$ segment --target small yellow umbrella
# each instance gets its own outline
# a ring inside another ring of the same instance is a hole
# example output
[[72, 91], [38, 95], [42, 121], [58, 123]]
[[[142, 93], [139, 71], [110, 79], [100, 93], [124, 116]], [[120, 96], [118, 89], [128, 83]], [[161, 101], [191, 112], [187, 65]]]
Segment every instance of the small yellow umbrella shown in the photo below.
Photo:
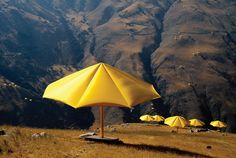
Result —
[[183, 128], [184, 127], [188, 125], [189, 124], [187, 120], [183, 117], [179, 116], [171, 116], [173, 117], [169, 117], [165, 119], [164, 123], [170, 126], [171, 127]]
[[227, 127], [226, 123], [222, 122], [223, 121], [215, 120], [217, 121], [212, 121], [210, 124], [211, 126], [219, 128], [223, 128]]
[[148, 122], [150, 121], [154, 121], [154, 118], [150, 115], [142, 115], [140, 118], [140, 120]]
[[206, 124], [202, 121], [198, 119], [190, 119], [189, 121], [191, 126], [197, 127], [201, 127], [205, 125]]
[[62, 102], [75, 108], [85, 107], [90, 106], [100, 106], [100, 123], [101, 129], [100, 134], [103, 139], [104, 136], [104, 113], [103, 106], [111, 106], [126, 107], [130, 108], [135, 105], [139, 104], [152, 99], [160, 98], [160, 95], [156, 91], [152, 85], [134, 77], [122, 71], [107, 64], [99, 63], [86, 68], [65, 77], [48, 85], [42, 97], [56, 100]]
[[165, 120], [166, 119], [162, 116], [158, 115], [153, 115], [155, 116], [152, 116], [154, 120], [153, 121], [157, 122], [161, 122]]

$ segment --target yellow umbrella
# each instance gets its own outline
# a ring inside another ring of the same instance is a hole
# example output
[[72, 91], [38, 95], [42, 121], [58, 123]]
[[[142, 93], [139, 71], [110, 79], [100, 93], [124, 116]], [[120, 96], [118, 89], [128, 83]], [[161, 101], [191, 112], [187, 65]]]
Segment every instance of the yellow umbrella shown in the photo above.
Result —
[[198, 127], [204, 126], [205, 124], [205, 123], [198, 119], [190, 119], [189, 121], [191, 126]]
[[154, 121], [159, 122], [161, 122], [165, 120], [166, 119], [162, 116], [158, 115], [151, 116], [154, 118]]
[[222, 128], [227, 127], [226, 123], [222, 122], [223, 121], [215, 120], [217, 121], [213, 121], [209, 124], [212, 125], [213, 127]]
[[183, 117], [179, 116], [171, 116], [173, 117], [169, 117], [165, 119], [164, 123], [170, 126], [171, 127], [175, 127], [180, 128], [178, 127], [182, 128], [188, 125], [189, 124], [187, 120]]
[[71, 106], [75, 108], [90, 106], [100, 106], [100, 117], [101, 133], [101, 137], [104, 137], [103, 117], [103, 106], [118, 106], [131, 108], [133, 106], [146, 101], [153, 99], [160, 98], [160, 95], [157, 93], [152, 85], [136, 78], [122, 71], [107, 64], [99, 63], [86, 68], [65, 77], [61, 79], [50, 84], [46, 89], [44, 93], [43, 98], [48, 98], [60, 101]]
[[154, 118], [150, 115], [142, 115], [140, 118], [140, 120], [145, 121], [154, 121]]

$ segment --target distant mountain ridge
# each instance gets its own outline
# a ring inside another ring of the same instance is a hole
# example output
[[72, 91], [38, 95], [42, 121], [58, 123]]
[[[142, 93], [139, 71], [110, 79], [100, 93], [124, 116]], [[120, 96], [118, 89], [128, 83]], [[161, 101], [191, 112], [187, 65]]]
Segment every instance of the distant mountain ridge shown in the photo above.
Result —
[[181, 115], [189, 119], [198, 118], [206, 122], [216, 119], [220, 119], [228, 124], [227, 131], [236, 132], [236, 2], [232, 0], [201, 0], [197, 1], [179, 0], [128, 0], [124, 1], [102, 0], [49, 0], [0, 0], [0, 108], [0, 123], [6, 123], [50, 127], [75, 127], [88, 128], [97, 118], [97, 110], [88, 108], [75, 110], [57, 103], [40, 99], [46, 86], [51, 82], [75, 71], [98, 62], [105, 62], [154, 84], [163, 98], [143, 106], [137, 106], [132, 110], [112, 108], [106, 109], [106, 117], [107, 123], [116, 123], [124, 121], [137, 121], [138, 116], [144, 113], [159, 113], [166, 116], [171, 115]]

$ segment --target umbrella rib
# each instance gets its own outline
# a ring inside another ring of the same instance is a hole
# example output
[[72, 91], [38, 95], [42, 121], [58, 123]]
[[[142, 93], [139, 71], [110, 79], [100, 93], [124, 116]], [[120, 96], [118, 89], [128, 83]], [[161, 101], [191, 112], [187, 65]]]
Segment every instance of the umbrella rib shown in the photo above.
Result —
[[177, 124], [178, 120], [178, 118], [176, 118], [173, 120], [173, 124]]
[[[70, 82], [60, 86], [61, 87], [58, 87], [56, 91], [53, 92], [53, 96], [54, 95], [60, 94], [65, 88], [66, 90], [66, 86], [67, 88], [69, 84], [70, 85], [77, 81], [79, 76], [83, 75], [82, 74], [81, 72], [78, 77], [77, 75], [77, 77], [72, 79], [71, 81], [70, 79]], [[55, 82], [60, 82], [60, 80], [64, 80], [62, 79], [67, 78], [73, 75], [79, 74], [77, 73], [79, 72], [74, 72], [76, 73], [73, 73], [69, 75], [68, 75], [65, 77], [61, 79], [50, 84], [47, 88], [51, 86], [54, 86]], [[54, 100], [57, 100], [66, 104], [68, 104], [61, 99], [55, 98], [54, 98]], [[92, 68], [86, 68], [87, 70]]]
[[175, 123], [175, 119], [172, 120], [172, 118], [168, 118], [170, 119], [167, 119], [167, 124], [170, 126], [174, 124]]
[[92, 78], [89, 83], [84, 92], [80, 98], [78, 102], [79, 105], [80, 103], [83, 99], [83, 98], [90, 86], [92, 81], [93, 81], [94, 77], [94, 75], [95, 77], [97, 73], [99, 68], [101, 67], [99, 65], [96, 69], [96, 70]]
[[105, 66], [103, 66], [105, 70], [108, 74], [108, 75], [111, 79], [114, 84], [117, 88], [123, 98], [128, 105], [130, 106], [127, 100], [119, 87], [118, 85], [117, 87], [117, 85], [111, 76], [109, 72], [109, 70], [107, 70]]

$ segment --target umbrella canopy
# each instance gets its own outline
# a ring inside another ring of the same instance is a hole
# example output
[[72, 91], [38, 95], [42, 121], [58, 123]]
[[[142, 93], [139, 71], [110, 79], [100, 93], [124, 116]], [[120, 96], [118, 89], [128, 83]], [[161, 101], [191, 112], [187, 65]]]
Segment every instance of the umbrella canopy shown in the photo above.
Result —
[[152, 121], [161, 122], [165, 120], [166, 119], [162, 116], [158, 115], [153, 115], [155, 116], [152, 116], [154, 120]]
[[152, 85], [136, 78], [126, 73], [107, 64], [100, 63], [74, 73], [59, 80], [50, 84], [46, 89], [44, 93], [43, 98], [48, 98], [60, 101], [69, 105], [75, 108], [83, 107], [88, 106], [96, 106], [100, 105], [105, 106], [119, 106], [131, 108], [133, 106], [146, 101], [153, 99], [159, 98], [160, 96], [155, 90]]
[[205, 124], [205, 123], [198, 119], [190, 119], [189, 121], [191, 126], [198, 127], [204, 126]]
[[217, 121], [213, 121], [209, 124], [214, 127], [221, 128], [227, 127], [226, 123], [222, 122], [223, 121], [215, 120]]
[[179, 116], [171, 116], [173, 117], [169, 117], [165, 119], [164, 123], [170, 126], [171, 127], [178, 127], [182, 128], [188, 125], [189, 124], [187, 120], [183, 117]]
[[152, 85], [134, 77], [122, 71], [107, 64], [99, 63], [86, 68], [67, 76], [52, 83], [47, 87], [42, 97], [56, 100], [62, 102], [75, 108], [90, 106], [100, 106], [100, 120], [102, 132], [103, 134], [103, 106], [118, 106], [131, 108], [133, 106], [146, 101], [158, 98], [160, 98], [160, 96], [156, 91]]
[[154, 121], [154, 118], [150, 115], [142, 115], [140, 118], [140, 120], [144, 121], [148, 121], [146, 122], [150, 121]]

